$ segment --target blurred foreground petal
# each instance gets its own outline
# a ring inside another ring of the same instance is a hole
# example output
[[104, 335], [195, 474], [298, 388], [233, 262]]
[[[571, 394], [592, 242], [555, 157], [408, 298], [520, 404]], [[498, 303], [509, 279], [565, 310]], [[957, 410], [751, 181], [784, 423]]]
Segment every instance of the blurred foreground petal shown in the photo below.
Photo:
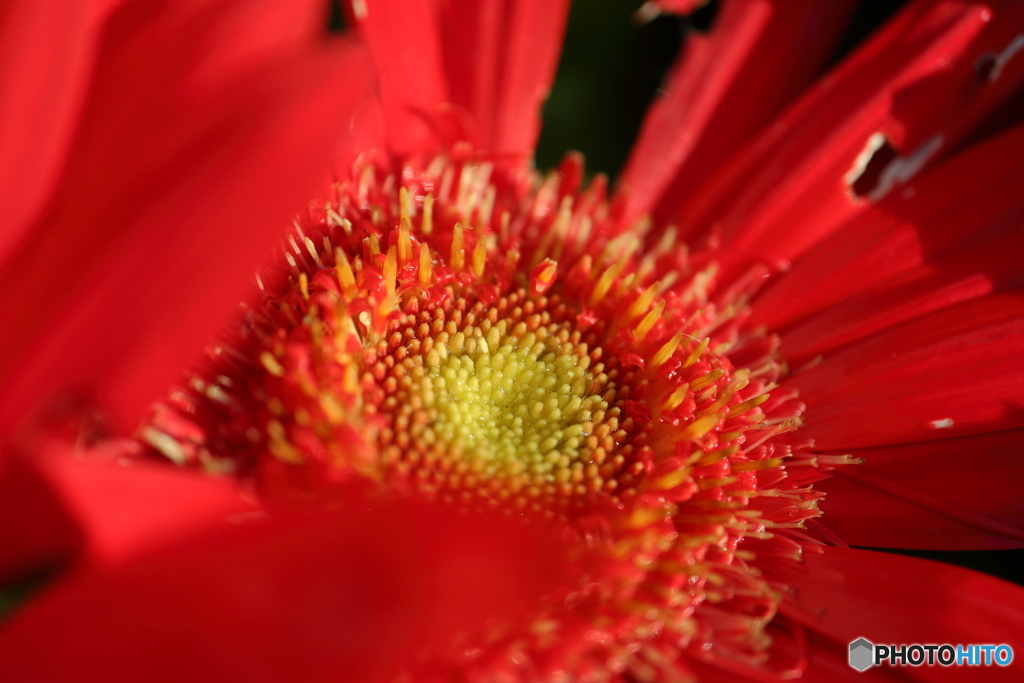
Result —
[[33, 457], [8, 457], [0, 470], [0, 544], [4, 549], [0, 563], [0, 578], [14, 578], [70, 560], [106, 565], [117, 565], [150, 550], [216, 525], [237, 514], [255, 510], [232, 481], [161, 465], [133, 462], [128, 467], [110, 458], [76, 455], [70, 446], [49, 444]]
[[[367, 508], [355, 505], [333, 513], [298, 513], [234, 527], [109, 571], [81, 572], [24, 608], [0, 632], [0, 678], [6, 681], [251, 681], [370, 681], [392, 672], [421, 646], [443, 645], [447, 637], [498, 615], [514, 614], [557, 585], [560, 575], [554, 547], [518, 523], [466, 517], [408, 503]], [[61, 643], [59, 656], [54, 656], [53, 643]]]
[[[972, 571], [935, 562], [874, 551], [827, 547], [822, 555], [808, 555], [800, 565], [789, 566], [779, 577], [795, 588], [795, 604], [783, 610], [786, 619], [806, 629], [813, 645], [810, 672], [800, 680], [829, 681], [840, 670], [835, 661], [845, 664], [847, 644], [862, 636], [873, 643], [1008, 644], [1018, 653], [1024, 645], [1024, 588]], [[960, 681], [982, 675], [984, 681], [1019, 681], [1024, 673], [1024, 662], [1016, 657], [1011, 665], [983, 667], [965, 675], [963, 667], [922, 666], [897, 668], [871, 667], [862, 680]]]
[[9, 252], [26, 233], [55, 187], [72, 142], [88, 87], [102, 22], [113, 0], [11, 0], [0, 5], [0, 129], [5, 133], [0, 138], [0, 208], [3, 228], [0, 232], [0, 263], [5, 262]]
[[0, 319], [11, 322], [0, 333], [0, 433], [8, 433], [24, 415], [55, 392], [72, 390], [96, 398], [122, 428], [134, 425], [150, 400], [175, 379], [247, 293], [252, 271], [266, 260], [283, 227], [324, 178], [339, 141], [365, 89], [365, 68], [360, 49], [319, 38], [313, 25], [298, 33], [293, 18], [320, 15], [298, 10], [282, 12], [280, 3], [223, 1], [182, 3], [134, 2], [115, 13], [108, 26], [87, 111], [58, 196], [42, 225], [22, 244], [11, 266], [0, 273]]

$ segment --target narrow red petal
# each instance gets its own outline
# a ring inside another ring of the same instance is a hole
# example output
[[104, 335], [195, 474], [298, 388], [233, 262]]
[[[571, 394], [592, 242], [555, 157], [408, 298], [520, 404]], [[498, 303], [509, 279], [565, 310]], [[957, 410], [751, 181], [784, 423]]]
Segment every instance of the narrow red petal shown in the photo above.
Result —
[[[677, 208], [720, 163], [756, 133], [813, 79], [830, 54], [855, 5], [847, 0], [825, 4], [815, 0], [760, 0], [753, 2], [729, 0], [723, 2], [710, 36], [691, 34], [665, 85], [665, 94], [651, 106], [618, 187], [625, 203], [622, 221], [628, 226], [644, 213], [653, 210], [663, 196], [669, 210]], [[670, 220], [675, 217], [665, 209], [656, 212], [657, 217]]]
[[[794, 602], [783, 609], [786, 618], [805, 627], [815, 637], [842, 649], [859, 637], [881, 644], [923, 643], [950, 644], [990, 643], [1011, 645], [1017, 653], [1024, 644], [1024, 592], [1022, 588], [976, 572], [931, 561], [871, 551], [829, 547], [821, 554], [807, 555], [799, 566], [780, 566], [777, 577], [795, 588]], [[882, 667], [876, 674], [890, 673], [916, 681], [961, 681], [976, 674], [988, 681], [1019, 681], [1024, 667], [1017, 659], [1009, 666], [969, 667], [920, 666], [886, 670]], [[810, 680], [830, 680], [822, 673], [812, 672]]]
[[503, 40], [506, 23], [504, 0], [451, 0], [441, 5], [445, 66], [450, 85], [452, 102], [462, 107], [469, 112], [476, 127], [476, 140], [482, 147], [491, 148], [494, 142], [503, 57], [499, 48]]
[[1024, 547], [1024, 500], [1019, 493], [1024, 478], [1024, 431], [1018, 429], [959, 438], [852, 451], [853, 455], [864, 460], [863, 464], [838, 470], [832, 478], [815, 485], [828, 494], [822, 508], [825, 512], [822, 522], [848, 544], [861, 546], [950, 550], [962, 550]]
[[435, 151], [441, 141], [432, 125], [441, 105], [449, 100], [447, 80], [444, 73], [436, 3], [426, 0], [351, 0], [348, 8], [373, 59], [376, 75], [376, 84], [383, 108], [389, 149], [398, 154]]
[[[891, 24], [797, 102], [758, 139], [709, 182], [680, 213], [680, 225], [691, 226], [697, 236], [717, 236], [734, 251], [749, 252], [780, 266], [792, 260], [956, 145], [981, 120], [1011, 94], [1024, 77], [1024, 60], [1008, 58], [995, 79], [984, 69], [975, 68], [991, 55], [1007, 55], [1024, 17], [1024, 6], [1010, 1], [988, 5], [921, 0], [910, 5]], [[862, 170], [877, 174], [862, 187]], [[894, 158], [884, 158], [880, 154], [891, 151]]]
[[311, 25], [303, 38], [285, 21], [282, 40], [266, 40], [266, 25], [257, 21], [252, 34], [238, 27], [254, 23], [252, 12], [261, 7], [280, 18], [278, 2], [232, 2], [175, 4], [173, 12], [163, 3], [134, 2], [115, 15], [109, 27], [89, 108], [60, 193], [45, 222], [0, 277], [0, 373], [0, 432], [7, 432], [30, 410], [56, 391], [76, 390], [96, 397], [122, 427], [133, 426], [149, 401], [173, 381], [245, 295], [253, 271], [267, 258], [282, 228], [325, 176], [338, 141], [361, 97], [364, 69], [363, 55], [353, 47], [325, 42]]
[[800, 391], [801, 400], [812, 406], [801, 433], [815, 440], [817, 448], [833, 450], [925, 441], [1024, 427], [1024, 353], [1024, 291], [1017, 290], [983, 297], [927, 315], [864, 339], [828, 357], [823, 364], [793, 376], [787, 383]]
[[[336, 513], [297, 514], [239, 526], [148, 557], [110, 572], [83, 572], [23, 608], [0, 632], [0, 676], [3, 680], [92, 681], [276, 681], [384, 680], [423, 646], [444, 644], [451, 634], [480, 625], [489, 617], [514, 614], [530, 605], [563, 579], [554, 547], [520, 524], [468, 517], [412, 504], [370, 508], [354, 505]], [[54, 656], [54, 643], [60, 643], [60, 656]]]
[[71, 143], [88, 87], [102, 22], [110, 2], [67, 0], [14, 0], [0, 5], [0, 129], [6, 133], [0, 137], [0, 225], [0, 264], [5, 263], [19, 240], [24, 237], [56, 185]]
[[1008, 288], [1024, 286], [1020, 255], [1024, 252], [1024, 234], [1011, 234], [1000, 239], [991, 240], [976, 247], [957, 252], [908, 272], [863, 295], [848, 299], [813, 316], [784, 334], [784, 354], [797, 367], [817, 355], [827, 353], [862, 338], [937, 310]]
[[1019, 178], [1024, 172], [1024, 126], [1019, 126], [960, 154], [864, 211], [810, 251], [757, 298], [750, 324], [779, 329], [814, 312], [827, 309], [862, 292], [877, 291], [883, 283], [945, 256], [953, 260], [967, 246], [1011, 231], [1024, 215], [1024, 201], [1019, 190]]
[[495, 153], [530, 158], [540, 132], [541, 121], [540, 110], [549, 93], [557, 67], [569, 9], [569, 0], [526, 0], [509, 4], [507, 12], [507, 25], [502, 58], [502, 76], [498, 93], [493, 148]]
[[451, 85], [452, 101], [469, 112], [479, 128], [480, 144], [490, 152], [524, 161], [530, 159], [540, 130], [540, 109], [548, 94], [556, 70], [569, 7], [567, 0], [550, 1], [532, 0], [513, 2], [506, 0], [450, 0], [442, 4], [442, 23], [445, 39], [445, 61]]

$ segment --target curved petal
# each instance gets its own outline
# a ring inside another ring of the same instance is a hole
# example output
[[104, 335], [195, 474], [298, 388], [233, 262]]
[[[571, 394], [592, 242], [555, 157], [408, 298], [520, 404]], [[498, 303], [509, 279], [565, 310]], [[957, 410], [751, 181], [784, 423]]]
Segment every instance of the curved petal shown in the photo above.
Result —
[[860, 296], [852, 297], [813, 316], [783, 334], [785, 356], [793, 365], [800, 366], [818, 354], [826, 354], [865, 337], [929, 313], [1001, 290], [1024, 286], [1020, 255], [1024, 252], [1024, 232], [1016, 232], [946, 256], [908, 272]]
[[[780, 566], [775, 577], [795, 588], [793, 600], [781, 610], [791, 622], [802, 625], [809, 632], [813, 651], [840, 647], [844, 657], [847, 644], [861, 637], [878, 644], [967, 644], [976, 643], [1009, 644], [1017, 653], [1024, 644], [1024, 592], [1022, 588], [976, 572], [931, 561], [872, 551], [829, 547], [821, 554], [808, 555], [800, 565]], [[1009, 666], [969, 667], [924, 666], [868, 669], [885, 681], [885, 674], [894, 674], [893, 679], [922, 681], [960, 681], [982, 674], [986, 681], [1019, 681], [1024, 665], [1017, 659]], [[820, 658], [822, 667], [809, 670], [809, 680], [828, 680], [828, 655]]]
[[0, 5], [0, 129], [6, 133], [0, 137], [0, 229], [0, 264], [6, 262], [15, 245], [27, 232], [56, 185], [71, 143], [88, 87], [102, 23], [111, 4], [109, 0], [17, 0]]
[[523, 156], [531, 154], [540, 131], [540, 109], [547, 96], [557, 68], [569, 7], [569, 1], [531, 0], [512, 4], [508, 9], [507, 31], [502, 52], [503, 64], [499, 92], [493, 148], [496, 153]]
[[717, 238], [732, 250], [748, 252], [781, 267], [798, 256], [953, 147], [1024, 80], [1024, 60], [1008, 58], [995, 79], [975, 67], [993, 55], [1003, 55], [1018, 35], [1024, 6], [1010, 1], [985, 4], [920, 0], [907, 7], [896, 19], [791, 107], [755, 141], [709, 181], [687, 206], [680, 208], [679, 223], [696, 231], [689, 235]]
[[518, 160], [530, 160], [540, 129], [540, 109], [547, 96], [556, 70], [569, 9], [568, 0], [528, 0], [515, 2], [508, 0], [448, 0], [442, 3], [442, 24], [446, 67], [451, 88], [452, 101], [472, 114], [479, 131], [482, 148], [499, 155], [508, 155]]
[[900, 669], [873, 667], [861, 673], [848, 664], [847, 644], [835, 642], [783, 617], [777, 616], [767, 630], [773, 640], [768, 662], [763, 669], [712, 661], [699, 663], [693, 667], [699, 683], [777, 683], [788, 680], [797, 680], [803, 683], [907, 683], [916, 679], [907, 677]]
[[1024, 218], [1024, 201], [1019, 190], [1019, 179], [1024, 173], [1024, 126], [1019, 126], [974, 146], [913, 181], [903, 191], [891, 194], [869, 208], [810, 250], [793, 268], [757, 296], [750, 323], [777, 330], [857, 295], [876, 293], [894, 279], [943, 257], [956, 264], [957, 255], [975, 243], [1008, 234], [1018, 234], [1017, 227]]
[[502, 54], [497, 48], [507, 26], [504, 14], [506, 8], [504, 0], [450, 0], [441, 4], [441, 34], [443, 39], [445, 68], [451, 92], [451, 100], [471, 114], [478, 144], [488, 148], [494, 143], [497, 112]]
[[[223, 1], [178, 3], [133, 2], [114, 15], [109, 25], [88, 110], [59, 195], [45, 221], [0, 276], [0, 319], [16, 322], [0, 329], [0, 433], [8, 433], [28, 411], [58, 390], [76, 390], [96, 397], [122, 428], [133, 425], [149, 401], [175, 379], [245, 294], [251, 273], [267, 258], [284, 225], [325, 176], [339, 138], [363, 93], [364, 62], [360, 51], [340, 43], [327, 44], [311, 27], [298, 33], [291, 18], [311, 15], [312, 0], [282, 14], [280, 2]], [[261, 9], [279, 21], [284, 38], [276, 36]]]
[[387, 140], [390, 151], [400, 154], [435, 151], [440, 142], [429, 124], [441, 105], [449, 99], [448, 86], [443, 69], [436, 3], [426, 0], [350, 0], [346, 4], [371, 55], [376, 73], [376, 84], [383, 109]]
[[58, 495], [40, 475], [28, 459], [7, 456], [0, 467], [0, 542], [5, 550], [0, 556], [0, 585], [17, 581], [32, 574], [68, 562], [84, 545], [81, 530], [69, 517]]
[[233, 482], [163, 465], [134, 462], [128, 468], [116, 460], [118, 453], [77, 453], [70, 444], [49, 443], [31, 457], [10, 457], [0, 472], [0, 544], [5, 548], [0, 565], [0, 577], [9, 578], [71, 559], [103, 565], [117, 565], [156, 548], [255, 509]]
[[[497, 615], [514, 615], [563, 580], [556, 547], [516, 522], [479, 519], [404, 503], [376, 507], [354, 504], [334, 513], [294, 514], [238, 526], [147, 557], [109, 572], [81, 572], [26, 606], [0, 629], [0, 678], [6, 681], [46, 680], [51, 681], [276, 681], [383, 680], [422, 646], [443, 645], [447, 637]], [[53, 643], [61, 643], [61, 656], [53, 656]]]
[[855, 5], [848, 1], [823, 3], [818, 0], [759, 0], [755, 2], [728, 0], [722, 4], [710, 36], [690, 34], [664, 88], [664, 94], [650, 108], [622, 175], [619, 187], [623, 203], [622, 225], [631, 225], [643, 214], [654, 209], [660, 200], [668, 206], [655, 212], [657, 219], [673, 220], [673, 212], [715, 167], [770, 120], [811, 81], [829, 57]]
[[1024, 431], [1019, 429], [958, 438], [853, 451], [853, 456], [864, 459], [862, 465], [837, 469], [832, 478], [815, 486], [827, 493], [822, 523], [848, 544], [873, 547], [954, 550], [1024, 547], [1024, 499], [1019, 495], [1024, 480]]
[[1024, 427], [1024, 338], [1024, 290], [986, 296], [924, 316], [859, 341], [828, 357], [823, 363], [791, 377], [785, 384], [798, 389], [802, 400], [811, 407], [801, 434], [813, 439], [818, 449], [834, 450], [926, 441]]

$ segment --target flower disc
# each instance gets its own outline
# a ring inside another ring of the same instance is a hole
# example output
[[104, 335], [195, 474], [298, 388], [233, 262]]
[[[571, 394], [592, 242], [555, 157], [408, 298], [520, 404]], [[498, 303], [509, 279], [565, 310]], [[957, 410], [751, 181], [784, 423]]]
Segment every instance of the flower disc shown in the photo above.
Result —
[[613, 476], [633, 449], [628, 443], [637, 435], [619, 428], [624, 403], [610, 374], [618, 375], [618, 369], [604, 365], [601, 347], [590, 348], [566, 317], [568, 309], [556, 299], [528, 297], [525, 290], [517, 290], [486, 306], [479, 301], [466, 311], [465, 300], [428, 305], [393, 334], [383, 357], [396, 360], [386, 371], [381, 413], [388, 417], [388, 426], [381, 434], [384, 460], [400, 464], [398, 470], [410, 472], [423, 465], [433, 470], [432, 485], [495, 503], [515, 495], [513, 507], [524, 508], [533, 500], [536, 511], [564, 509], [568, 499], [603, 489], [616, 490], [615, 479], [603, 480], [599, 473], [603, 464], [605, 473]]
[[613, 226], [600, 177], [581, 192], [572, 179], [582, 176], [578, 158], [569, 156], [561, 169], [545, 178], [504, 172], [488, 163], [437, 158], [424, 168], [411, 161], [395, 176], [386, 162], [361, 161], [351, 181], [336, 187], [288, 239], [281, 271], [260, 274], [263, 301], [251, 307], [239, 333], [212, 350], [210, 366], [160, 406], [141, 435], [152, 449], [183, 465], [197, 465], [252, 480], [264, 497], [323, 503], [341, 481], [362, 480], [384, 496], [420, 496], [444, 505], [553, 522], [577, 565], [578, 582], [538, 607], [526, 621], [495, 622], [489, 631], [433, 658], [432, 667], [456, 668], [468, 679], [550, 680], [569, 670], [582, 679], [602, 680], [623, 671], [638, 679], [665, 678], [687, 669], [677, 654], [746, 668], [765, 662], [770, 641], [765, 627], [775, 614], [781, 593], [762, 574], [775, 561], [791, 561], [815, 544], [798, 530], [818, 513], [812, 483], [837, 460], [813, 456], [792, 434], [803, 406], [791, 395], [768, 397], [780, 372], [774, 337], [742, 326], [747, 314], [743, 286], [715, 291], [716, 259], [680, 249], [669, 230], [659, 244], [645, 245], [642, 225], [623, 232]]

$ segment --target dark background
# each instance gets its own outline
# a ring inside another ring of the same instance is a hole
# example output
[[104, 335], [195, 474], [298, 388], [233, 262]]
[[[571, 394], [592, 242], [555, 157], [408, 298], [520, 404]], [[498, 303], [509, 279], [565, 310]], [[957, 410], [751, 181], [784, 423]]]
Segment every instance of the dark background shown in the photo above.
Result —
[[[567, 149], [585, 152], [589, 172], [607, 172], [613, 179], [624, 162], [641, 123], [642, 117], [688, 34], [693, 31], [707, 32], [713, 25], [720, 1], [712, 0], [689, 17], [661, 16], [641, 26], [632, 16], [644, 0], [591, 0], [574, 2], [570, 16], [562, 56], [551, 95], [543, 110], [544, 124], [536, 155], [538, 168], [550, 168], [557, 164]], [[904, 4], [906, 0], [868, 0], [861, 3], [835, 53], [832, 64], [839, 60]]]

